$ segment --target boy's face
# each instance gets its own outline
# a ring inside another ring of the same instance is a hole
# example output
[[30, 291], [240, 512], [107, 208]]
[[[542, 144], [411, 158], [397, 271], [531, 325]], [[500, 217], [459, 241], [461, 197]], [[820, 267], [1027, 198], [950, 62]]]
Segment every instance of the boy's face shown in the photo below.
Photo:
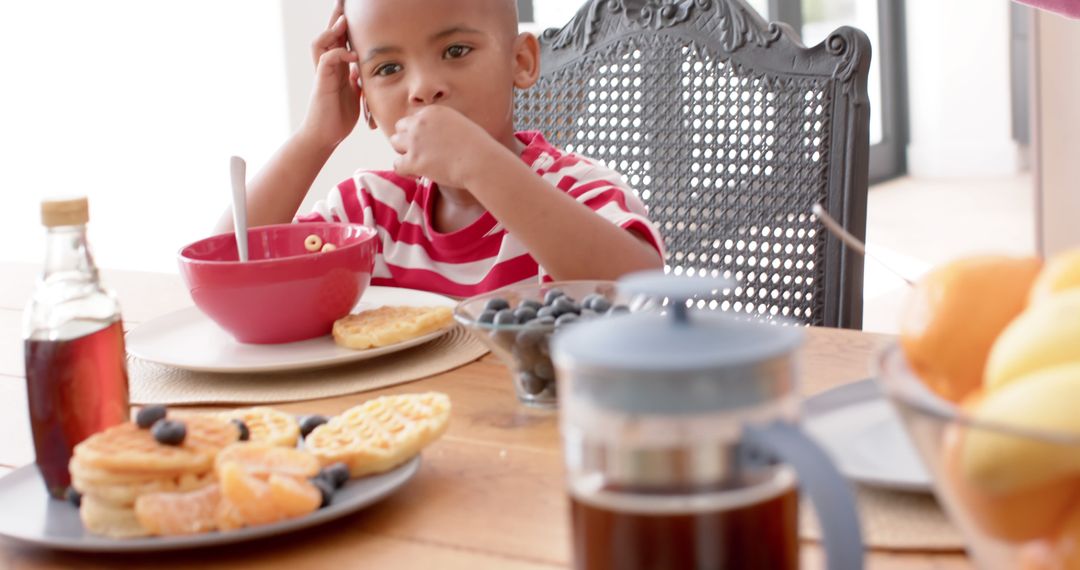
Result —
[[397, 121], [431, 104], [445, 105], [462, 113], [498, 140], [505, 142], [513, 138], [513, 87], [527, 88], [535, 81], [538, 68], [536, 40], [529, 36], [518, 36], [514, 0], [347, 0], [346, 12], [352, 49], [359, 55], [361, 80], [368, 105], [376, 121], [389, 137]]

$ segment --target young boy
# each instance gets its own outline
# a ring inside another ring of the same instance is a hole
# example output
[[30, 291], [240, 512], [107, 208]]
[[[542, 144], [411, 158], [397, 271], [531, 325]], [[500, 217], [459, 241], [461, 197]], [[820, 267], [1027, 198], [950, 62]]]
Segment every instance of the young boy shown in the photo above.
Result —
[[[296, 216], [297, 221], [350, 221], [376, 228], [381, 242], [372, 284], [424, 289], [455, 296], [467, 296], [539, 277], [555, 279], [612, 279], [636, 270], [662, 268], [662, 241], [641, 203], [617, 173], [581, 157], [555, 149], [538, 133], [513, 131], [513, 90], [533, 86], [539, 73], [539, 45], [532, 34], [517, 34], [516, 0], [338, 0], [327, 29], [312, 44], [317, 67], [316, 83], [304, 124], [249, 184], [248, 219], [251, 226], [290, 221], [326, 160], [357, 123], [385, 132], [398, 156], [391, 172], [360, 171], [336, 187], [310, 214]], [[227, 215], [220, 228], [230, 229]]]

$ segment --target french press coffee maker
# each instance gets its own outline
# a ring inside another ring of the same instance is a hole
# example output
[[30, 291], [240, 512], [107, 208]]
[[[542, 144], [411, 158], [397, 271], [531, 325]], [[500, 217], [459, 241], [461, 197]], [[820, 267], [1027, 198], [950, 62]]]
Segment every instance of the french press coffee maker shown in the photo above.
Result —
[[804, 336], [799, 328], [735, 318], [726, 314], [689, 310], [687, 301], [731, 287], [725, 280], [669, 277], [653, 272], [636, 274], [619, 282], [623, 292], [666, 303], [662, 311], [647, 311], [579, 324], [554, 337], [553, 351], [561, 406], [561, 423], [571, 506], [575, 568], [583, 570], [726, 569], [793, 569], [799, 566], [798, 516], [799, 494], [806, 492], [820, 518], [829, 569], [862, 569], [863, 546], [851, 488], [821, 450], [799, 430], [797, 423], [800, 401], [795, 353]]

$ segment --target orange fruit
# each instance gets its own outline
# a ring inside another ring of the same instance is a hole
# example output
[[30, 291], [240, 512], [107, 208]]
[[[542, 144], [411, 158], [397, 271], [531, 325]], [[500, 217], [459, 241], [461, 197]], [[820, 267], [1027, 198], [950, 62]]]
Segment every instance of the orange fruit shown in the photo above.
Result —
[[1034, 541], [1023, 546], [1020, 553], [1021, 567], [1025, 570], [1080, 570], [1080, 503], [1072, 503], [1070, 507], [1070, 511], [1057, 536], [1047, 540]]
[[217, 528], [215, 517], [221, 497], [219, 485], [213, 484], [194, 491], [179, 493], [156, 493], [139, 496], [135, 503], [135, 514], [139, 523], [153, 534], [163, 536], [194, 534], [211, 531]]
[[981, 385], [987, 356], [997, 336], [1025, 307], [1031, 285], [1040, 269], [1041, 261], [1035, 257], [979, 256], [964, 258], [944, 264], [932, 270], [914, 287], [902, 314], [900, 343], [912, 368], [932, 390], [945, 399], [956, 402]]
[[[942, 467], [946, 485], [951, 491], [952, 498], [960, 504], [976, 525], [984, 532], [998, 539], [1016, 543], [1036, 539], [1052, 537], [1069, 512], [1069, 508], [1080, 496], [1080, 478], [1061, 479], [1032, 488], [1005, 494], [995, 494], [984, 491], [966, 478], [961, 465], [962, 453], [967, 427], [954, 423], [945, 429]], [[979, 404], [979, 397], [969, 398], [964, 401], [968, 407]]]
[[268, 476], [272, 473], [295, 476], [305, 478], [314, 476], [319, 472], [320, 464], [316, 457], [306, 452], [293, 448], [286, 448], [263, 443], [236, 443], [225, 448], [217, 456], [215, 460], [216, 467], [220, 470], [220, 466], [226, 463], [239, 463], [248, 474], [263, 476]]

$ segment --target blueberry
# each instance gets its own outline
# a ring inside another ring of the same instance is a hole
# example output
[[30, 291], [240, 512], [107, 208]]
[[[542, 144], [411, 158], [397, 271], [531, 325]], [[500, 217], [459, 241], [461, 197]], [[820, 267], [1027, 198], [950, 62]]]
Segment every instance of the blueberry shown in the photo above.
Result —
[[604, 314], [612, 307], [612, 303], [607, 299], [602, 296], [597, 296], [593, 301], [591, 309], [600, 314]]
[[517, 320], [512, 310], [508, 308], [500, 310], [496, 314], [493, 323], [494, 325], [499, 326], [512, 325], [517, 324]]
[[335, 489], [341, 488], [350, 479], [350, 472], [348, 466], [344, 463], [338, 462], [330, 465], [322, 469], [321, 474], [325, 476], [333, 485]]
[[525, 393], [534, 396], [542, 392], [548, 383], [529, 372], [521, 372], [518, 377], [519, 382], [522, 389]]
[[495, 344], [505, 349], [509, 350], [515, 341], [516, 335], [515, 331], [499, 330], [494, 330], [489, 333], [489, 336]]
[[596, 293], [592, 293], [582, 298], [581, 306], [586, 309], [593, 309], [593, 305], [597, 299], [603, 298], [602, 296]]
[[494, 298], [487, 301], [485, 305], [485, 311], [489, 310], [497, 312], [506, 309], [510, 308], [510, 304], [506, 299], [500, 298]]
[[477, 319], [478, 322], [481, 323], [489, 324], [493, 322], [496, 315], [498, 311], [490, 310], [484, 310], [481, 314]]
[[544, 306], [550, 306], [554, 303], [556, 299], [565, 296], [565, 293], [559, 289], [551, 289], [545, 294], [544, 301]]
[[535, 345], [524, 345], [520, 343], [515, 343], [511, 348], [511, 354], [517, 363], [519, 368], [528, 370], [532, 368], [539, 355]]
[[71, 486], [69, 486], [65, 492], [65, 499], [72, 504], [78, 508], [81, 507], [82, 495], [78, 490]]
[[517, 323], [521, 324], [526, 323], [536, 318], [537, 314], [536, 310], [528, 307], [520, 307], [513, 312], [516, 319]]
[[552, 305], [558, 315], [563, 315], [568, 313], [572, 313], [576, 314], [580, 312], [581, 308], [567, 297], [561, 297], [556, 299]]
[[314, 429], [320, 425], [327, 423], [328, 419], [324, 416], [315, 414], [304, 416], [301, 418], [299, 424], [302, 437], [307, 437]]
[[177, 446], [181, 445], [186, 437], [186, 426], [182, 422], [165, 419], [161, 419], [154, 424], [152, 428], [152, 433], [155, 440], [162, 444]]
[[538, 378], [544, 380], [555, 380], [555, 372], [552, 364], [549, 359], [542, 359], [537, 363], [533, 369], [533, 374]]
[[239, 431], [239, 436], [238, 441], [248, 441], [250, 438], [250, 430], [242, 419], [235, 418], [230, 421], [235, 424]]
[[540, 310], [544, 305], [540, 302], [535, 300], [529, 299], [520, 301], [518, 308], [523, 309], [527, 308], [531, 309], [535, 312]]
[[140, 429], [150, 429], [157, 421], [166, 417], [167, 411], [166, 406], [160, 405], [154, 405], [141, 408], [136, 415], [136, 423]]
[[579, 320], [580, 318], [577, 314], [571, 313], [566, 313], [561, 315], [556, 319], [555, 324], [556, 328], [560, 328], [567, 325]]
[[526, 347], [532, 347], [544, 340], [545, 334], [543, 330], [534, 327], [530, 327], [519, 332], [516, 338], [516, 342], [519, 346]]
[[549, 327], [555, 324], [555, 315], [545, 315], [536, 317], [536, 321], [529, 322], [529, 326], [544, 327]]
[[321, 474], [310, 479], [311, 483], [320, 491], [321, 497], [321, 502], [319, 508], [323, 508], [331, 504], [334, 492], [335, 492], [334, 483]]
[[551, 306], [546, 306], [537, 311], [537, 319], [556, 318], [558, 314], [555, 308]]
[[557, 398], [557, 382], [551, 380], [541, 395], [545, 397]]
[[614, 305], [607, 311], [606, 316], [614, 316], [622, 314], [626, 314], [630, 312], [629, 306], [624, 305]]

